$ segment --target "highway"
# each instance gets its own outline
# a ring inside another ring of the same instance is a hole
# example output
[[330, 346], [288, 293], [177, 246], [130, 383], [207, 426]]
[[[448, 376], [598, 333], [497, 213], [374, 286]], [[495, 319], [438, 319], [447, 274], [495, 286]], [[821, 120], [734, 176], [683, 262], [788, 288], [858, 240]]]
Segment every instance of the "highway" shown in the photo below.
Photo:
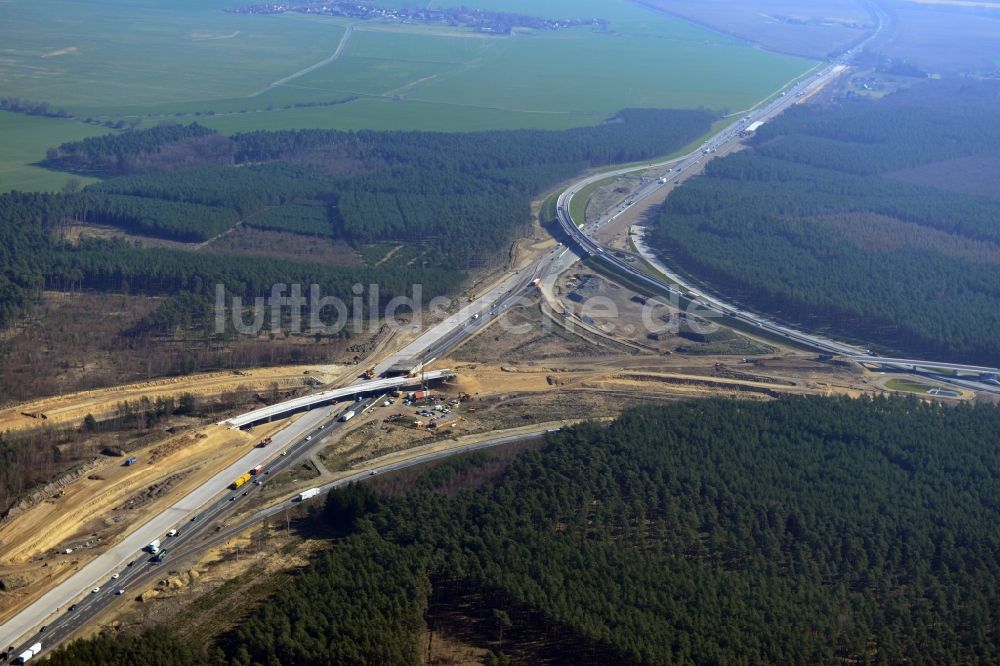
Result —
[[[850, 54], [795, 84], [706, 141], [698, 150], [677, 159], [595, 174], [573, 184], [559, 195], [557, 202], [558, 223], [575, 246], [554, 248], [525, 268], [504, 277], [478, 298], [433, 326], [376, 365], [377, 376], [402, 360], [418, 358], [427, 364], [499, 318], [529, 293], [536, 278], [549, 290], [555, 278], [584, 256], [595, 258], [640, 283], [688, 299], [708, 313], [724, 316], [791, 342], [824, 352], [894, 368], [932, 368], [977, 372], [995, 378], [997, 369], [959, 364], [930, 363], [917, 359], [881, 359], [866, 350], [795, 329], [727, 303], [705, 292], [674, 272], [669, 273], [671, 282], [654, 278], [612, 255], [588, 235], [621, 214], [623, 208], [585, 228], [577, 227], [569, 213], [572, 197], [592, 183], [614, 176], [652, 169], [667, 169], [661, 176], [629, 199], [635, 203], [681, 177], [691, 167], [713, 157], [718, 149], [738, 143], [746, 125], [773, 118], [804, 97], [812, 94], [845, 71]], [[0, 645], [30, 644], [38, 640], [37, 626], [49, 624], [42, 638], [46, 652], [113, 600], [114, 590], [142, 584], [159, 569], [142, 558], [140, 550], [154, 538], [178, 527], [179, 536], [164, 540], [166, 548], [185, 554], [203, 546], [212, 525], [257, 492], [252, 486], [245, 495], [223, 490], [234, 478], [262, 463], [275, 472], [295, 464], [339, 428], [334, 420], [342, 406], [318, 406], [276, 434], [269, 448], [256, 448], [159, 515], [136, 528], [119, 542], [0, 627]], [[935, 375], [935, 380], [1000, 394], [1000, 388], [965, 378], [951, 378]], [[418, 464], [456, 452], [441, 452], [400, 466]], [[329, 484], [325, 488], [363, 478], [360, 474]], [[288, 505], [284, 503], [257, 515], [281, 511]], [[64, 609], [76, 599], [78, 608], [71, 614]], [[249, 416], [241, 415], [229, 420], [237, 424]], [[91, 596], [88, 591], [99, 585], [102, 591]], [[287, 410], [289, 405], [278, 405], [276, 413]], [[121, 578], [110, 581], [113, 572], [118, 572]]]
[[[331, 422], [343, 407], [343, 403], [333, 406], [320, 404], [274, 435], [272, 444], [265, 448], [252, 448], [240, 459], [214, 476], [205, 484], [150, 520], [136, 527], [119, 542], [17, 614], [0, 628], [0, 645], [11, 645], [27, 634], [34, 636], [26, 644], [30, 645], [37, 637], [33, 629], [53, 622], [60, 612], [83, 594], [84, 604], [90, 602], [89, 589], [101, 585], [99, 596], [109, 593], [106, 584], [113, 572], [120, 572], [128, 562], [141, 559], [141, 549], [171, 529], [189, 522], [191, 516], [197, 515], [204, 526], [228, 512], [231, 493], [223, 491], [235, 478], [262, 463], [276, 470], [295, 463], [320, 443], [318, 439], [304, 447], [305, 438], [318, 431], [319, 426]], [[569, 266], [578, 258], [553, 251], [535, 261], [531, 266], [504, 277], [475, 300], [426, 330], [404, 347], [385, 358], [375, 366], [376, 375], [381, 375], [400, 360], [418, 358], [428, 363], [480, 330], [520, 302], [531, 288], [531, 282], [557, 265]], [[322, 393], [283, 402], [264, 409], [270, 413], [279, 414], [309, 404], [329, 402], [332, 396], [352, 395], [363, 387], [376, 384], [387, 390], [411, 380], [400, 379], [395, 382], [388, 380], [358, 381], [326, 395]], [[260, 409], [228, 419], [222, 423], [250, 423], [260, 416]], [[58, 635], [54, 625], [46, 631], [46, 650], [53, 646]], [[77, 626], [84, 621], [83, 605], [77, 608]], [[448, 371], [430, 371], [428, 377], [446, 376]], [[122, 575], [118, 585], [131, 581]], [[281, 451], [289, 452], [275, 463]]]
[[[845, 356], [862, 363], [873, 364], [890, 369], [920, 373], [921, 368], [979, 374], [981, 379], [995, 381], [998, 369], [992, 367], [916, 359], [882, 358], [865, 349], [799, 330], [756, 313], [741, 308], [707, 292], [667, 266], [637, 239], [637, 249], [657, 268], [663, 271], [667, 279], [652, 277], [599, 245], [590, 235], [623, 213], [629, 206], [624, 206], [586, 226], [577, 226], [569, 213], [572, 198], [591, 183], [607, 178], [608, 174], [596, 174], [575, 183], [561, 193], [557, 200], [557, 214], [560, 227], [584, 255], [592, 257], [637, 282], [689, 301], [697, 307], [691, 312], [703, 316], [728, 318], [781, 339], [825, 353]], [[711, 139], [698, 151], [677, 160], [610, 172], [618, 175], [676, 164], [657, 180], [629, 198], [633, 203], [649, 196], [659, 188], [675, 181], [685, 170], [704, 159], [711, 159], [717, 149], [738, 141], [740, 135], [727, 128]], [[934, 374], [935, 380], [987, 393], [1000, 394], [1000, 386], [971, 379]], [[792, 88], [792, 92], [807, 90], [824, 77], [838, 75], [838, 64]], [[757, 113], [771, 117], [776, 113], [775, 108], [786, 109], [790, 103], [786, 95], [773, 101]]]
[[[51, 589], [0, 627], [0, 645], [14, 644], [21, 637], [52, 620], [54, 614], [122, 568], [124, 564], [139, 557], [141, 549], [154, 539], [196, 514], [215, 515], [206, 513], [206, 506], [218, 506], [218, 500], [210, 504], [233, 479], [260, 464], [267, 464], [282, 450], [289, 450], [288, 465], [304, 455], [304, 450], [291, 445], [302, 441], [322, 423], [329, 422], [342, 406], [319, 405], [274, 435], [272, 444], [265, 449], [253, 448], [244, 456], [197, 489], [154, 518], [136, 527], [118, 543], [83, 567], [68, 579]], [[533, 278], [528, 270], [506, 276], [479, 298], [425, 331], [400, 350], [384, 359], [376, 367], [376, 375], [382, 374], [400, 360], [418, 357], [428, 360], [452, 347], [487, 324], [494, 314], [504, 311], [517, 301]], [[290, 409], [285, 402], [271, 408], [281, 412]], [[353, 389], [364, 383], [359, 379], [346, 388]], [[229, 419], [237, 421], [245, 420], [245, 414]]]
[[[298, 493], [250, 515], [223, 529], [218, 526], [218, 520], [226, 513], [248, 502], [265, 487], [269, 478], [296, 462], [297, 449], [311, 448], [337, 432], [344, 425], [332, 419], [316, 425], [312, 432], [312, 441], [301, 440], [289, 447], [287, 456], [281, 456], [256, 479], [262, 480], [262, 485], [251, 483], [237, 491], [231, 490], [222, 493], [197, 516], [197, 520], [172, 525], [179, 531], [175, 537], [161, 536], [165, 563], [157, 563], [149, 553], [135, 553], [135, 558], [117, 568], [118, 579], [107, 577], [90, 584], [101, 589], [96, 593], [86, 592], [74, 602], [73, 611], [69, 606], [54, 612], [44, 632], [36, 633], [25, 639], [12, 652], [16, 655], [37, 641], [43, 644], [43, 653], [51, 650], [123, 596], [132, 596], [137, 589], [166, 576], [172, 561], [196, 554], [225, 541], [266, 519], [282, 513], [298, 504], [295, 498]], [[374, 476], [397, 471], [465, 453], [537, 438], [545, 434], [546, 428], [499, 437], [446, 450], [432, 451], [404, 460], [376, 462], [366, 469], [320, 486], [320, 498], [332, 489], [369, 479]], [[360, 409], [378, 402], [373, 400], [361, 404]], [[124, 590], [123, 595], [118, 595], [117, 590]]]
[[[322, 431], [346, 405], [342, 405], [309, 412], [296, 421], [293, 428], [286, 428], [273, 436], [271, 444], [265, 448], [253, 448], [247, 456], [217, 474], [205, 484], [135, 530], [110, 549], [81, 568], [78, 572], [51, 590], [3, 626], [4, 638], [0, 643], [9, 645], [14, 639], [40, 624], [49, 624], [43, 635], [36, 635], [26, 642], [27, 646], [44, 637], [47, 648], [52, 646], [60, 631], [70, 632], [86, 620], [91, 605], [102, 596], [114, 596], [117, 589], [128, 589], [134, 577], [141, 574], [148, 568], [157, 568], [142, 550], [155, 539], [161, 539], [164, 548], [172, 549], [183, 544], [211, 526], [215, 520], [235, 507], [244, 498], [243, 491], [249, 496], [258, 486], [253, 484], [238, 491], [227, 489], [234, 479], [270, 459], [275, 459], [265, 467], [272, 475], [299, 461], [306, 449], [313, 447], [305, 438]], [[67, 615], [64, 611], [75, 601], [78, 607], [74, 613]], [[169, 539], [164, 536], [170, 529], [178, 529], [178, 536]], [[97, 595], [89, 591], [96, 587], [102, 588]], [[115, 581], [109, 577], [117, 572], [120, 578]], [[239, 500], [230, 503], [229, 498], [236, 496]]]
[[[996, 385], [997, 368], [946, 362], [932, 362], [919, 359], [880, 358], [869, 350], [794, 328], [730, 303], [692, 283], [677, 271], [671, 269], [644, 244], [641, 238], [635, 240], [641, 255], [666, 276], [665, 280], [650, 276], [605, 249], [592, 238], [592, 234], [628, 210], [631, 206], [684, 177], [692, 168], [715, 157], [720, 149], [731, 149], [747, 134], [744, 128], [773, 119], [795, 104], [812, 95], [846, 71], [855, 53], [876, 38], [885, 27], [888, 19], [881, 10], [872, 6], [878, 21], [878, 28], [862, 42], [842, 57], [781, 91], [773, 98], [708, 139], [696, 150], [680, 158], [593, 174], [574, 183], [560, 194], [557, 200], [557, 214], [559, 225], [581, 254], [595, 259], [639, 283], [688, 301], [696, 307], [692, 313], [710, 317], [724, 317], [781, 339], [825, 353], [845, 356], [862, 363], [921, 374], [924, 369], [978, 374], [978, 378], [932, 375], [938, 381], [986, 393], [1000, 394], [1000, 385]], [[659, 176], [630, 196], [612, 211], [590, 224], [577, 225], [570, 213], [572, 199], [589, 185], [612, 177], [661, 169]]]
[[[10, 644], [50, 620], [56, 609], [65, 607], [81, 594], [96, 586], [129, 561], [136, 559], [141, 548], [191, 515], [205, 512], [215, 496], [236, 477], [259, 464], [267, 464], [278, 450], [300, 441], [319, 424], [328, 421], [338, 407], [319, 406], [275, 435], [273, 444], [267, 449], [252, 449], [242, 458], [214, 476], [210, 481], [146, 523], [138, 526], [119, 542], [0, 627], [0, 644]], [[538, 259], [530, 266], [505, 277], [475, 300], [426, 330], [410, 343], [376, 365], [376, 374], [380, 375], [401, 360], [419, 358], [427, 363], [477, 332], [521, 301], [535, 279], [549, 279], [567, 269], [581, 256], [604, 252], [584, 235], [577, 233], [576, 237], [585, 253], [578, 255], [558, 247]], [[616, 173], [626, 173], [635, 169], [623, 169], [585, 179], [562, 194], [559, 199], [560, 220], [566, 223], [569, 197], [587, 184]], [[735, 130], [728, 128], [706, 145], [716, 145]], [[773, 102], [757, 114], [776, 113]], [[679, 161], [682, 168], [698, 155], [693, 154]], [[230, 421], [242, 422], [248, 415], [239, 415]], [[288, 410], [286, 405], [278, 405], [269, 409]], [[823, 74], [818, 74], [809, 80], [818, 82]], [[568, 225], [577, 231], [570, 220]]]
[[284, 401], [228, 419], [220, 423], [236, 428], [241, 428], [287, 415], [292, 412], [319, 406], [323, 403], [333, 404], [346, 398], [353, 399], [358, 395], [379, 392], [385, 393], [409, 386], [418, 385], [422, 381], [435, 381], [454, 376], [449, 370], [436, 370], [427, 372], [418, 377], [396, 377], [362, 381], [343, 387]]

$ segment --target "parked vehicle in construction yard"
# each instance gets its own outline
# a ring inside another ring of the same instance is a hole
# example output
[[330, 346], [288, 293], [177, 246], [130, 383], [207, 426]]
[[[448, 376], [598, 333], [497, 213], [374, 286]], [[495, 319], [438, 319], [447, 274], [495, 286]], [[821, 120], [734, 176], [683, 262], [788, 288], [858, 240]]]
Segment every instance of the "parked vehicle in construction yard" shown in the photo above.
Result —
[[320, 493], [320, 488], [312, 488], [302, 492], [296, 497], [296, 501], [301, 502], [316, 496]]
[[258, 449], [259, 448], [263, 448], [267, 446], [272, 442], [272, 438], [271, 437], [267, 437], [256, 445]]
[[235, 479], [233, 483], [229, 487], [233, 489], [237, 489], [242, 486], [246, 483], [251, 479], [251, 474], [248, 472]]

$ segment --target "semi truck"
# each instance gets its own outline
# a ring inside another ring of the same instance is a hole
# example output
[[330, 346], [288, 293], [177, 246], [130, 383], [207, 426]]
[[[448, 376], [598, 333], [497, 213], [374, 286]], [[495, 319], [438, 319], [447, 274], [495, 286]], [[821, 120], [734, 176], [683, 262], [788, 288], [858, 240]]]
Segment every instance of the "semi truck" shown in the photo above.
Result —
[[16, 664], [23, 664], [41, 652], [42, 647], [41, 643], [35, 643], [23, 652], [19, 654], [13, 663]]
[[355, 416], [355, 410], [348, 410], [340, 416], [339, 420], [342, 422], [345, 422], [351, 419]]
[[146, 550], [150, 553], [155, 555], [159, 551], [161, 543], [160, 539], [155, 539], [147, 545]]
[[234, 490], [239, 488], [250, 480], [251, 474], [248, 472], [236, 478], [232, 484], [230, 484], [230, 488], [234, 489]]
[[320, 492], [320, 488], [312, 488], [302, 492], [297, 496], [296, 500], [300, 502], [311, 498], [317, 496]]

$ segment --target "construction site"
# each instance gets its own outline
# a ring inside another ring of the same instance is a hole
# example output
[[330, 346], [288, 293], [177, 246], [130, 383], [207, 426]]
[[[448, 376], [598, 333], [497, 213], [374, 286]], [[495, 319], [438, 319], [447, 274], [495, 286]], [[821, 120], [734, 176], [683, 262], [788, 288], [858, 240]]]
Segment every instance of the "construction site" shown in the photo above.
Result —
[[[346, 425], [339, 436], [267, 482], [253, 509], [269, 505], [293, 493], [388, 459], [400, 459], [528, 429], [549, 429], [589, 419], [610, 419], [629, 407], [646, 403], [715, 396], [767, 401], [787, 394], [856, 396], [885, 391], [885, 377], [858, 365], [727, 330], [712, 337], [690, 335], [681, 324], [662, 334], [649, 334], [642, 318], [648, 298], [603, 276], [584, 269], [565, 273], [556, 284], [553, 304], [539, 294], [506, 314], [508, 324], [521, 326], [522, 334], [508, 335], [500, 326], [486, 327], [432, 366], [451, 368], [455, 378], [428, 392], [395, 392]], [[5, 620], [123, 537], [131, 526], [150, 518], [212, 477], [261, 441], [303, 415], [255, 426], [251, 432], [217, 423], [166, 424], [150, 444], [126, 445], [128, 459], [107, 454], [66, 473], [8, 512], [0, 529], [0, 621]], [[43, 419], [46, 423], [81, 429], [85, 418], [111, 416], [122, 402], [192, 393], [206, 400], [238, 388], [277, 397], [318, 390], [357, 375], [358, 366], [292, 366], [239, 373], [215, 373], [84, 392], [12, 407], [0, 412], [0, 423], [5, 430], [29, 429]], [[119, 622], [118, 616], [157, 620], [157, 608], [171, 598], [223, 585], [240, 568], [282, 569], [302, 560], [310, 550], [274, 524], [256, 527], [164, 576], [165, 583], [131, 593], [90, 629]], [[579, 296], [602, 296], [617, 309], [614, 319], [581, 314]], [[268, 557], [268, 550], [249, 546], [262, 535], [282, 542], [295, 555], [279, 562]], [[661, 323], [677, 322], [684, 314], [660, 303], [652, 308]], [[248, 505], [226, 519], [226, 524], [237, 522], [252, 509]], [[237, 563], [232, 556], [237, 550], [256, 554]]]
[[[8, 621], [122, 541], [134, 527], [149, 522], [260, 448], [263, 461], [233, 484], [232, 508], [215, 525], [208, 546], [162, 565], [157, 577], [124, 592], [75, 630], [77, 637], [105, 629], [129, 631], [168, 621], [207, 638], [235, 618], [224, 610], [233, 599], [264, 598], [289, 573], [329, 543], [291, 530], [298, 507], [288, 507], [289, 498], [343, 480], [508, 437], [538, 444], [545, 432], [584, 421], [606, 421], [637, 405], [712, 397], [765, 401], [788, 395], [857, 396], [903, 391], [950, 403], [991, 399], [963, 389], [937, 394], [934, 380], [911, 379], [905, 387], [893, 376], [837, 355], [823, 354], [723, 321], [707, 321], [679, 303], [648, 293], [585, 260], [533, 280], [530, 269], [546, 259], [555, 267], [568, 250], [536, 222], [529, 235], [512, 246], [508, 266], [478, 278], [430, 329], [455, 317], [468, 317], [455, 325], [457, 343], [432, 358], [402, 354], [421, 332], [405, 329], [378, 336], [353, 363], [296, 365], [175, 377], [34, 400], [0, 409], [0, 431], [73, 449], [81, 463], [41, 471], [51, 477], [18, 499], [0, 520], [0, 624]], [[650, 271], [631, 240], [647, 214], [670, 190], [625, 210], [597, 232], [600, 242], [623, 261]], [[646, 175], [611, 178], [591, 193], [596, 211], [628, 196], [650, 180]], [[283, 410], [279, 406], [346, 387], [335, 399], [322, 401], [333, 417], [321, 423], [310, 409]], [[412, 385], [350, 395], [352, 382], [377, 382], [389, 376], [410, 376]], [[288, 464], [277, 465], [294, 443], [269, 446], [271, 438], [292, 430], [302, 435]], [[513, 283], [518, 300], [485, 297]], [[443, 369], [442, 381], [432, 386], [420, 378]], [[195, 408], [157, 411], [157, 404], [186, 404]], [[243, 485], [255, 491], [251, 499], [236, 503]], [[245, 418], [278, 404], [272, 417]]]

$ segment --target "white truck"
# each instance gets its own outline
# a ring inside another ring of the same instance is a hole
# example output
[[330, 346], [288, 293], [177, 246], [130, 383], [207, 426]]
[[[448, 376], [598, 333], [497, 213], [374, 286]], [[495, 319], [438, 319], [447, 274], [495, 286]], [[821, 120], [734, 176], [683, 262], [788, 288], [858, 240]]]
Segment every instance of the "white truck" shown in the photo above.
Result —
[[155, 555], [159, 552], [160, 548], [161, 541], [158, 539], [154, 539], [151, 543], [147, 545], [146, 550], [151, 554]]
[[42, 649], [41, 643], [35, 643], [22, 653], [14, 660], [13, 664], [24, 664], [33, 657], [38, 655]]
[[297, 496], [296, 501], [301, 502], [316, 496], [320, 493], [320, 488], [312, 488], [306, 490], [302, 492]]
[[345, 422], [351, 419], [355, 416], [355, 410], [349, 410], [342, 414], [339, 419], [341, 422]]

